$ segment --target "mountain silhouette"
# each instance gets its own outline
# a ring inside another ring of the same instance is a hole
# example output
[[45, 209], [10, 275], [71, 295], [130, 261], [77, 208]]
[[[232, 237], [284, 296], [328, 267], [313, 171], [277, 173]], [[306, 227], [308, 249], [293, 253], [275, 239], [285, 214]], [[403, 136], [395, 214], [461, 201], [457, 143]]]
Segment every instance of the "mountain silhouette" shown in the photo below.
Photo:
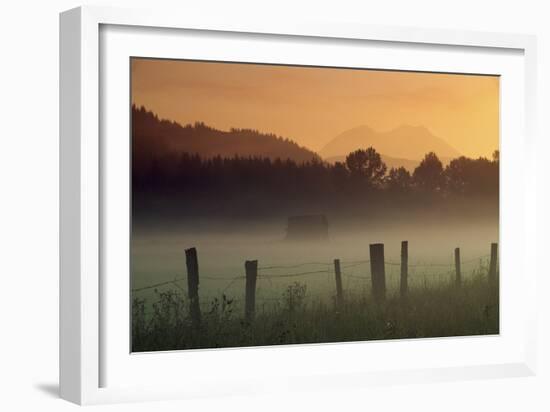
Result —
[[426, 127], [418, 126], [419, 127], [404, 125], [386, 132], [378, 132], [367, 126], [363, 125], [346, 131], [337, 136], [321, 149], [319, 153], [325, 159], [343, 156], [358, 149], [364, 149], [372, 146], [380, 153], [382, 153], [388, 157], [418, 161], [422, 159], [426, 153], [434, 151], [440, 158], [452, 158], [459, 157], [460, 153], [442, 139], [432, 134]]
[[175, 122], [159, 119], [157, 115], [143, 107], [139, 108], [133, 106], [132, 111], [132, 145], [134, 162], [138, 163], [167, 155], [171, 156], [183, 153], [197, 154], [204, 158], [212, 158], [218, 156], [223, 158], [240, 157], [256, 157], [285, 160], [289, 159], [299, 163], [320, 159], [316, 153], [298, 145], [290, 139], [280, 137], [273, 134], [262, 133], [252, 129], [232, 129], [228, 131], [219, 130], [198, 122], [193, 125], [183, 126]]

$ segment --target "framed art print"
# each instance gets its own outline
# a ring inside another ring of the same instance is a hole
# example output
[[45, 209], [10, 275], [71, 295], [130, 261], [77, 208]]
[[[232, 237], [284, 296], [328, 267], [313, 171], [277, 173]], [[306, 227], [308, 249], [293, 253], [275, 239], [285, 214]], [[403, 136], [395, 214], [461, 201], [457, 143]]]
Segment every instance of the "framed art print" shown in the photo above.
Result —
[[133, 57], [130, 62], [132, 103], [131, 112], [131, 218], [132, 352], [453, 336], [499, 334], [498, 258], [499, 140], [499, 76], [223, 62], [154, 59]]
[[533, 131], [534, 41], [529, 36], [373, 27], [346, 24], [186, 21], [171, 13], [81, 7], [61, 15], [61, 397], [79, 403], [209, 396], [286, 388], [333, 387], [349, 380], [411, 382], [534, 374], [535, 343], [533, 321], [536, 268], [530, 257], [534, 231], [532, 162], [535, 140]]

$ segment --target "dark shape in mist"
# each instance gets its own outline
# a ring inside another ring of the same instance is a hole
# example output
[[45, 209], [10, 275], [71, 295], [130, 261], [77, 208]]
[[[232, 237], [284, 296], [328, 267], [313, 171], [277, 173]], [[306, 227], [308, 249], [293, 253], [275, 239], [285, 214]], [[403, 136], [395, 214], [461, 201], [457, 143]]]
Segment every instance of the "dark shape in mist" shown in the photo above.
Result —
[[286, 240], [318, 240], [316, 241], [328, 240], [329, 229], [327, 217], [323, 215], [306, 215], [304, 216], [292, 216], [288, 218], [287, 233]]

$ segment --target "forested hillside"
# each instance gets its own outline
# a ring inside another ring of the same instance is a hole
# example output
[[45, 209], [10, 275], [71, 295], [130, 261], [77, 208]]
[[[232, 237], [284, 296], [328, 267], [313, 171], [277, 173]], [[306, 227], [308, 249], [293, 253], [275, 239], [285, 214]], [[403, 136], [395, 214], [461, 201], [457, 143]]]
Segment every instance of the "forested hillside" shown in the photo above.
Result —
[[279, 158], [284, 160], [290, 159], [297, 163], [301, 163], [319, 158], [315, 153], [299, 145], [287, 138], [280, 137], [273, 134], [261, 133], [255, 130], [234, 128], [228, 131], [221, 131], [199, 122], [183, 126], [175, 122], [161, 119], [155, 114], [143, 107], [139, 108], [132, 106], [132, 134], [133, 168], [140, 169], [148, 166], [152, 158], [181, 155], [182, 153], [197, 154], [206, 159], [215, 157], [230, 158], [237, 155], [241, 157], [259, 157], [274, 160]]

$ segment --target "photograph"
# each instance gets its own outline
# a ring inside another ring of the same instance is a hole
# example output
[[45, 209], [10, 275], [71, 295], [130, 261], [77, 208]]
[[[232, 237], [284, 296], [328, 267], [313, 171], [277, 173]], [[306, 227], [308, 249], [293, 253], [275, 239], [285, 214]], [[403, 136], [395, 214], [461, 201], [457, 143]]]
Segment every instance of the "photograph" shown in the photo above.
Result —
[[262, 63], [165, 59], [132, 56], [129, 60], [130, 84], [130, 136], [119, 136], [130, 141], [130, 250], [131, 352], [139, 352], [456, 337], [499, 334], [499, 201], [500, 79], [498, 75], [387, 70], [383, 68], [309, 66]]

